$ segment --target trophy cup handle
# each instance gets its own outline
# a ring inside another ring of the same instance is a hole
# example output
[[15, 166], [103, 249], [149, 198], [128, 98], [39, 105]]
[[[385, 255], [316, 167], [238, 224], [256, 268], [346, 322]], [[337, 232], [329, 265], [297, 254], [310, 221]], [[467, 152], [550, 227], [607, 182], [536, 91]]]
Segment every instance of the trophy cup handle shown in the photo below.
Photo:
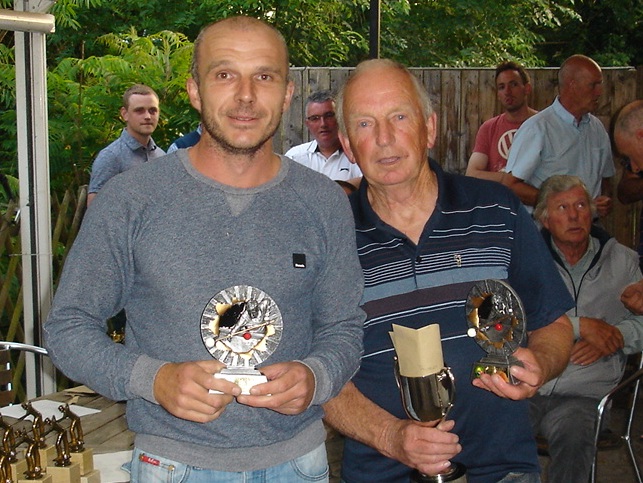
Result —
[[404, 410], [411, 419], [426, 422], [439, 421], [445, 417], [453, 405], [455, 394], [454, 377], [449, 367], [444, 367], [437, 373], [419, 377], [410, 377], [402, 376], [399, 372], [399, 365], [395, 363], [395, 377], [401, 394]]

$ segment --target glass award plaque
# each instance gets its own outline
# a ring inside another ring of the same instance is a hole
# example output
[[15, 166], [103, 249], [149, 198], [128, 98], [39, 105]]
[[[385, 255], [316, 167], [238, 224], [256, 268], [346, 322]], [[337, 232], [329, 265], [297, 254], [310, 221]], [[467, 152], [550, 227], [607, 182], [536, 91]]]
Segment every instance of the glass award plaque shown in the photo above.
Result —
[[213, 377], [226, 379], [240, 386], [243, 394], [249, 394], [250, 387], [268, 381], [255, 367], [266, 360], [276, 349], [281, 339], [283, 326], [281, 311], [271, 297], [257, 287], [238, 285], [223, 290], [212, 297], [203, 311], [200, 324], [201, 336], [206, 348], [213, 357], [227, 366]]

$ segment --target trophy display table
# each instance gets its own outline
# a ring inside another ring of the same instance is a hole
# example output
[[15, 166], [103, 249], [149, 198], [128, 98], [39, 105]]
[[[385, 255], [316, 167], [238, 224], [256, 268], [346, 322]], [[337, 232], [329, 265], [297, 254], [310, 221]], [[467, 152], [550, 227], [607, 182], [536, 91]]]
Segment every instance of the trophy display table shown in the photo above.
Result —
[[[38, 481], [56, 483], [78, 482], [87, 483], [105, 483], [128, 480], [101, 479], [100, 472], [94, 468], [94, 460], [96, 455], [116, 453], [133, 449], [134, 433], [128, 429], [125, 417], [125, 404], [112, 401], [87, 390], [78, 392], [72, 390], [49, 394], [40, 398], [60, 403], [61, 411], [56, 414], [42, 414], [42, 427], [50, 428], [46, 431], [40, 432], [35, 429], [40, 418], [40, 414], [31, 420], [17, 419], [7, 416], [3, 416], [3, 424], [12, 428], [11, 440], [16, 441], [17, 466], [13, 466], [13, 481]], [[62, 408], [69, 404], [99, 410], [99, 412], [78, 417], [72, 412], [63, 413]], [[28, 465], [32, 470], [38, 466], [46, 470], [40, 478], [27, 478], [23, 473]], [[35, 441], [40, 439], [40, 445]], [[77, 446], [80, 439], [80, 449]]]

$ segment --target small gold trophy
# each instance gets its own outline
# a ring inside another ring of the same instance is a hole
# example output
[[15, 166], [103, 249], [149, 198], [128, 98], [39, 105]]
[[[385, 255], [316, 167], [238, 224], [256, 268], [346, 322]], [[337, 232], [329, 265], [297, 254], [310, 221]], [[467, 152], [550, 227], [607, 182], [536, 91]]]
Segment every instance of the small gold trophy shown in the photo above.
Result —
[[11, 465], [9, 461], [8, 456], [2, 451], [0, 451], [0, 482], [6, 483], [13, 482], [12, 474], [13, 476]]
[[79, 464], [72, 462], [70, 453], [69, 440], [67, 434], [67, 429], [60, 425], [59, 421], [52, 417], [52, 419], [46, 421], [56, 433], [56, 439], [55, 446], [57, 455], [54, 459], [54, 464], [47, 467], [47, 474], [52, 476], [52, 483], [80, 483], [80, 479], [81, 473]]
[[206, 305], [201, 318], [201, 335], [205, 346], [212, 356], [227, 366], [213, 377], [226, 379], [240, 386], [243, 394], [249, 394], [250, 388], [259, 383], [267, 382], [266, 377], [255, 367], [266, 360], [276, 349], [281, 339], [283, 325], [281, 312], [272, 298], [260, 289], [251, 286], [237, 285], [219, 292]]
[[93, 460], [93, 450], [84, 446], [84, 437], [80, 417], [73, 412], [68, 404], [59, 405], [59, 410], [63, 415], [63, 419], [70, 420], [69, 429], [70, 443], [69, 441], [70, 456], [72, 463], [78, 464], [80, 473], [80, 483], [100, 483], [100, 470], [94, 469]]
[[32, 424], [32, 430], [33, 438], [35, 439], [39, 454], [39, 461], [41, 461], [44, 469], [51, 464], [52, 464], [56, 455], [56, 450], [55, 446], [46, 444], [46, 438], [47, 432], [42, 414], [34, 408], [30, 402], [20, 404], [27, 414], [25, 416], [31, 415], [33, 419]]
[[17, 458], [17, 448], [18, 444], [16, 440], [16, 432], [13, 426], [4, 421], [1, 414], [0, 417], [0, 427], [3, 431], [2, 440], [2, 453], [5, 457], [4, 460], [5, 464], [9, 465], [9, 470], [4, 472], [13, 475], [22, 475], [27, 469], [27, 465], [26, 460]]
[[53, 483], [53, 479], [51, 475], [46, 474], [41, 463], [41, 457], [39, 449], [39, 442], [38, 437], [26, 431], [20, 434], [23, 441], [27, 443], [27, 447], [24, 454], [27, 465], [27, 469], [23, 472], [24, 478], [18, 477], [18, 483], [32, 483], [36, 482], [41, 483]]

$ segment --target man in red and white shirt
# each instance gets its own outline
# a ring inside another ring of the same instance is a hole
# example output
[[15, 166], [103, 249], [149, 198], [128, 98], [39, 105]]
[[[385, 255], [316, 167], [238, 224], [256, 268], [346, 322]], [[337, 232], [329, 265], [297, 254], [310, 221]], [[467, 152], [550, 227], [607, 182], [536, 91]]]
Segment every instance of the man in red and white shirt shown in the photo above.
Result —
[[528, 106], [527, 100], [532, 90], [529, 77], [523, 67], [516, 63], [511, 61], [502, 63], [496, 67], [495, 77], [497, 97], [504, 109], [503, 113], [484, 122], [479, 129], [476, 137], [474, 149], [467, 166], [466, 175], [500, 182], [507, 162], [508, 155], [515, 133], [523, 122], [537, 112]]

